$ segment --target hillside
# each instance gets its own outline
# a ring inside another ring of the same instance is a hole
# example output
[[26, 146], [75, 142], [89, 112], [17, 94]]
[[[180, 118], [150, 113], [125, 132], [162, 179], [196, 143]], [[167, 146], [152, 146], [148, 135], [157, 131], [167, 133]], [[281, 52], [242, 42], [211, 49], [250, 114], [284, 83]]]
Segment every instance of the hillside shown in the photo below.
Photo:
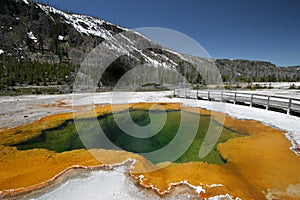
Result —
[[[202, 83], [204, 79], [207, 84], [220, 80], [218, 74], [202, 78], [203, 75], [212, 74], [214, 64], [218, 67], [225, 82], [231, 82], [242, 81], [246, 82], [257, 81], [292, 81], [299, 80], [299, 75], [296, 67], [279, 67], [267, 62], [239, 60], [218, 60], [199, 58], [181, 54], [166, 49], [137, 33], [97, 18], [83, 15], [64, 12], [49, 6], [35, 3], [29, 0], [2, 0], [0, 10], [1, 33], [0, 46], [0, 90], [2, 94], [14, 90], [20, 94], [19, 88], [24, 88], [31, 86], [36, 88], [52, 87], [57, 89], [48, 91], [48, 93], [56, 92], [70, 92], [76, 75], [81, 63], [85, 60], [86, 56], [101, 44], [106, 45], [112, 55], [116, 58], [105, 71], [101, 79], [101, 86], [113, 86], [123, 74], [136, 66], [147, 63], [158, 69], [159, 78], [151, 77], [151, 82], [157, 88], [164, 88], [163, 76], [177, 71], [191, 83], [196, 84]], [[173, 82], [179, 81], [172, 74]], [[41, 92], [36, 89], [28, 92]], [[196, 73], [195, 67], [202, 73]]]
[[270, 62], [260, 61], [241, 60], [217, 59], [215, 62], [221, 73], [223, 77], [224, 82], [234, 82], [234, 80], [238, 82], [270, 82], [293, 81], [299, 81], [300, 71], [297, 69], [300, 69], [300, 66], [284, 67], [278, 67]]

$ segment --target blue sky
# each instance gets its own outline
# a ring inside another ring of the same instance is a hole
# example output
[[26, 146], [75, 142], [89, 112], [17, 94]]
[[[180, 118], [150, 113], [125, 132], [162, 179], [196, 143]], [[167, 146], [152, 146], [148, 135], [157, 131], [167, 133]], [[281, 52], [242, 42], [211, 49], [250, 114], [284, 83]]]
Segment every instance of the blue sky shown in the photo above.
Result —
[[132, 0], [111, 0], [107, 1], [99, 0], [49, 0], [44, 2], [61, 9], [83, 14], [95, 16], [121, 26], [129, 28], [152, 27], [160, 27], [172, 29], [185, 34], [194, 39], [204, 47], [211, 57], [216, 58], [220, 58], [260, 60], [270, 61], [279, 66], [283, 66], [300, 65], [300, 0], [294, 0], [220, 0]]

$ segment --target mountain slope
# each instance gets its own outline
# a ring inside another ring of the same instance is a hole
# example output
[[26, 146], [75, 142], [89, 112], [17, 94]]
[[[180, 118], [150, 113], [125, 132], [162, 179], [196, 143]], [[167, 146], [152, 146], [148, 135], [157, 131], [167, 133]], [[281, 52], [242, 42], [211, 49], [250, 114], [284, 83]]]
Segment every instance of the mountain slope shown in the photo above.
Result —
[[[279, 68], [270, 63], [255, 61], [229, 60], [218, 60], [199, 58], [181, 54], [166, 49], [137, 33], [97, 18], [64, 12], [49, 6], [38, 4], [29, 0], [1, 0], [0, 15], [1, 28], [0, 43], [0, 72], [1, 76], [0, 91], [9, 90], [11, 86], [25, 86], [29, 85], [44, 86], [55, 85], [72, 86], [80, 64], [86, 59], [88, 55], [100, 46], [105, 47], [115, 59], [103, 73], [101, 80], [102, 84], [110, 86], [115, 85], [119, 79], [129, 70], [139, 65], [148, 64], [158, 69], [157, 78], [152, 77], [150, 81], [155, 85], [164, 85], [162, 79], [166, 79], [166, 74], [174, 74], [168, 78], [173, 79], [173, 83], [180, 82], [175, 76], [175, 71], [184, 76], [189, 82], [194, 84], [201, 83], [203, 77], [207, 84], [219, 81], [220, 77], [214, 71], [215, 64], [222, 74], [224, 81], [272, 81], [298, 79], [298, 72], [296, 67], [286, 68]], [[196, 67], [201, 73], [196, 72]]]
[[215, 62], [222, 75], [225, 82], [235, 82], [233, 81], [242, 82], [269, 82], [292, 81], [300, 81], [299, 77], [300, 75], [300, 66], [286, 67], [278, 67], [270, 62], [260, 61], [238, 60], [221, 59], [217, 59]]
[[[107, 84], [113, 84], [121, 74], [116, 72], [131, 68], [138, 63], [151, 63], [156, 66], [163, 66], [167, 68], [174, 68], [180, 60], [179, 56], [168, 52], [167, 56], [160, 52], [155, 52], [155, 48], [151, 51], [148, 49], [137, 49], [136, 47], [129, 45], [130, 48], [125, 50], [113, 36], [129, 30], [99, 19], [77, 14], [69, 14], [48, 6], [26, 1], [8, 0], [4, 0], [0, 3], [3, 5], [0, 10], [1, 32], [1, 50], [3, 67], [0, 71], [2, 74], [2, 85], [36, 84], [37, 85], [42, 84], [46, 85], [53, 84], [57, 84], [58, 80], [47, 76], [50, 66], [46, 66], [44, 72], [41, 66], [34, 70], [40, 75], [33, 77], [28, 78], [25, 73], [31, 66], [27, 66], [28, 62], [54, 65], [54, 68], [64, 67], [65, 68], [71, 68], [60, 78], [59, 82], [68, 82], [71, 80], [60, 80], [76, 71], [73, 66], [80, 64], [89, 53], [105, 40], [108, 49], [114, 50], [127, 55], [121, 55], [113, 64], [112, 69], [108, 70], [106, 80]], [[160, 46], [152, 42], [143, 36], [137, 33], [132, 33], [130, 38], [124, 37], [124, 40], [139, 40], [146, 46], [161, 48]], [[25, 68], [20, 76], [14, 72], [21, 71]], [[15, 66], [16, 61], [19, 66]], [[57, 75], [59, 73], [53, 72]]]
[[96, 45], [114, 34], [124, 31], [124, 29], [99, 19], [96, 19], [82, 15], [68, 14], [51, 7], [42, 5], [27, 1], [3, 0], [3, 6], [0, 11], [2, 28], [2, 39], [1, 47], [5, 49], [8, 54], [10, 53], [15, 56], [23, 56], [28, 59], [35, 60], [42, 62], [52, 61], [53, 62], [59, 62], [59, 60], [67, 59], [69, 52], [72, 48], [81, 48], [79, 50], [85, 53], [91, 50]]

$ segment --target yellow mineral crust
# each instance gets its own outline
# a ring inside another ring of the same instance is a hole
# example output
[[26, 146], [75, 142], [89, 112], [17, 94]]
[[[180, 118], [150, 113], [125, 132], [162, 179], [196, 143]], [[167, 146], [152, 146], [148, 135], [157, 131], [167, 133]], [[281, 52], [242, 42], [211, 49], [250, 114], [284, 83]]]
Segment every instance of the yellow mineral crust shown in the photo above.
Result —
[[[247, 120], [239, 120], [226, 116], [224, 125], [229, 129], [248, 134], [248, 136], [230, 139], [225, 143], [218, 145], [218, 149], [223, 158], [227, 160], [226, 164], [218, 165], [201, 162], [196, 162], [172, 164], [160, 169], [139, 155], [123, 151], [101, 150], [92, 150], [92, 154], [101, 156], [101, 162], [93, 156], [86, 150], [77, 150], [61, 153], [57, 153], [42, 149], [20, 151], [13, 147], [6, 146], [24, 141], [40, 134], [41, 130], [58, 126], [66, 120], [76, 118], [87, 118], [101, 115], [112, 112], [112, 105], [99, 105], [90, 111], [82, 111], [76, 114], [68, 113], [47, 116], [35, 122], [18, 127], [0, 131], [0, 190], [8, 190], [33, 186], [46, 181], [68, 168], [75, 165], [90, 166], [121, 163], [130, 158], [138, 160], [132, 171], [132, 177], [138, 180], [143, 187], [151, 188], [155, 187], [161, 195], [165, 192], [171, 192], [170, 184], [185, 181], [196, 186], [202, 186], [207, 192], [199, 194], [203, 198], [229, 193], [227, 194], [244, 199], [263, 199], [267, 196], [276, 199], [300, 199], [299, 189], [300, 181], [300, 157], [290, 150], [291, 142], [285, 137], [284, 132], [255, 121]], [[213, 115], [214, 118], [222, 123], [223, 114], [202, 109], [187, 107], [180, 104], [170, 103], [140, 103], [124, 105], [114, 105], [114, 111], [130, 108], [143, 109], [161, 109], [176, 110], [183, 109], [192, 112], [208, 115]], [[158, 169], [150, 172], [141, 173], [142, 170]], [[140, 178], [142, 174], [144, 178]]]

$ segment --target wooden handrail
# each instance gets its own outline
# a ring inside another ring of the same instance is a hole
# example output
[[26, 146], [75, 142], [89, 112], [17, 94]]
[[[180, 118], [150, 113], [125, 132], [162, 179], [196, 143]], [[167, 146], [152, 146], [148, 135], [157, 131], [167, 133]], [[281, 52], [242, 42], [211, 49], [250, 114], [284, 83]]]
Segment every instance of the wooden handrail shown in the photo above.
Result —
[[[272, 95], [261, 94], [249, 93], [238, 92], [219, 90], [217, 91], [213, 90], [209, 90], [205, 91], [197, 90], [196, 92], [195, 90], [196, 96], [193, 98], [197, 99], [206, 99], [210, 101], [218, 101], [218, 100], [222, 102], [230, 101], [234, 103], [235, 104], [238, 102], [247, 104], [246, 103], [250, 104], [251, 108], [255, 103], [255, 105], [259, 105], [265, 107], [267, 110], [271, 108], [270, 107], [279, 109], [283, 109], [287, 111], [287, 115], [291, 113], [291, 111], [298, 112], [300, 115], [300, 99], [280, 96]], [[178, 96], [175, 88], [174, 90], [174, 96]], [[190, 95], [189, 94], [188, 98], [192, 98], [194, 97]], [[286, 101], [281, 101], [277, 99], [282, 99]], [[221, 96], [216, 98], [216, 95], [220, 95]], [[186, 94], [186, 90], [188, 89], [184, 89]], [[250, 99], [247, 102], [246, 99]], [[187, 97], [187, 95], [183, 96]]]

